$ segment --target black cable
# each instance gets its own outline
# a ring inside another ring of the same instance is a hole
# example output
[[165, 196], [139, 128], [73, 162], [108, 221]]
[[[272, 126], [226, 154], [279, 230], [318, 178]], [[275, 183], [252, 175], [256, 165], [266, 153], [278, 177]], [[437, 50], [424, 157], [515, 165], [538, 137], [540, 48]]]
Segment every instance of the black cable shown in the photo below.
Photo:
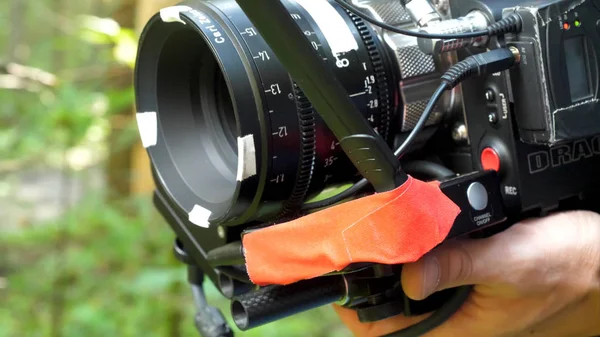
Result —
[[360, 192], [369, 186], [369, 184], [367, 180], [363, 178], [349, 188], [331, 197], [318, 201], [304, 204], [301, 209], [303, 211], [308, 211], [322, 208], [327, 207], [340, 202]]
[[[401, 158], [425, 125], [438, 101], [440, 100], [445, 90], [449, 88], [449, 84], [447, 82], [443, 82], [433, 95], [423, 113], [415, 126], [403, 143], [398, 147], [394, 153], [396, 157]], [[304, 204], [301, 210], [305, 211], [323, 208], [340, 202], [348, 198], [365, 189], [369, 184], [367, 180], [363, 178], [351, 187], [332, 197], [316, 202]]]
[[[455, 173], [442, 165], [433, 162], [425, 161], [412, 161], [403, 165], [403, 170], [409, 174], [418, 173], [423, 174], [435, 179], [441, 180], [455, 175]], [[312, 210], [326, 207], [344, 200], [360, 192], [368, 186], [368, 182], [365, 178], [361, 180], [342, 192], [332, 197], [319, 201], [305, 204], [301, 210]]]
[[406, 163], [402, 166], [404, 171], [409, 174], [412, 175], [418, 174], [423, 175], [429, 178], [440, 180], [455, 176], [456, 173], [444, 166], [435, 162], [418, 160], [416, 161], [411, 161]]
[[439, 326], [446, 321], [457, 312], [469, 296], [473, 287], [471, 286], [464, 286], [457, 288], [455, 293], [448, 302], [447, 302], [430, 316], [424, 320], [416, 324], [401, 330], [382, 336], [380, 337], [412, 337], [421, 336]]
[[404, 29], [393, 26], [380, 21], [366, 14], [353, 5], [348, 3], [344, 0], [335, 0], [335, 2], [348, 11], [364, 20], [382, 28], [396, 33], [419, 38], [438, 39], [459, 39], [474, 38], [484, 36], [493, 36], [510, 32], [518, 32], [521, 30], [522, 24], [521, 18], [516, 14], [512, 14], [489, 26], [485, 30], [466, 33], [452, 34], [437, 34]]
[[348, 11], [375, 25], [385, 29], [399, 34], [421, 38], [440, 39], [448, 39], [471, 38], [484, 36], [488, 36], [489, 32], [486, 30], [467, 33], [455, 34], [433, 34], [425, 32], [414, 31], [393, 26], [380, 21], [366, 14], [356, 7], [342, 0], [336, 0], [334, 1]]
[[[435, 107], [445, 91], [452, 89], [465, 79], [471, 76], [479, 76], [483, 74], [495, 73], [508, 69], [519, 62], [520, 56], [517, 49], [512, 49], [502, 48], [471, 56], [451, 67], [442, 77], [442, 82], [432, 96], [417, 123], [409, 135], [394, 153], [398, 159], [402, 157], [425, 125]], [[303, 204], [301, 211], [307, 211], [326, 207], [342, 201], [361, 191], [368, 186], [368, 181], [363, 178], [351, 187], [332, 197], [316, 202]]]
[[396, 157], [401, 158], [405, 154], [407, 150], [423, 128], [426, 124], [429, 119], [432, 112], [446, 90], [451, 89], [450, 84], [444, 81], [433, 94], [422, 114], [415, 126], [408, 136], [401, 145], [394, 153]]

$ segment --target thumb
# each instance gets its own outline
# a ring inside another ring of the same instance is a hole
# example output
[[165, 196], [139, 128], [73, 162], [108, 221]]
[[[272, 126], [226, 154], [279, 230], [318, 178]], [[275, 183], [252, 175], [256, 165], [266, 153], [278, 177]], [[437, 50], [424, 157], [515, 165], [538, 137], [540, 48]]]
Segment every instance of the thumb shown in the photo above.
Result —
[[501, 256], [494, 256], [490, 255], [492, 245], [491, 238], [484, 239], [459, 241], [441, 246], [427, 254], [417, 262], [404, 265], [402, 271], [402, 285], [407, 296], [415, 300], [421, 300], [438, 291], [463, 285], [478, 284], [485, 282], [490, 276], [491, 270], [496, 268], [488, 268], [494, 265]]
[[522, 221], [499, 233], [483, 239], [470, 239], [445, 243], [427, 254], [417, 262], [404, 265], [402, 271], [402, 285], [407, 296], [415, 300], [422, 300], [437, 291], [464, 285], [478, 285], [496, 283], [511, 284], [521, 291], [525, 291], [529, 293], [555, 287], [568, 281], [571, 287], [597, 279], [597, 263], [597, 259], [600, 216], [596, 213], [575, 211], [552, 214], [542, 218], [534, 218]]

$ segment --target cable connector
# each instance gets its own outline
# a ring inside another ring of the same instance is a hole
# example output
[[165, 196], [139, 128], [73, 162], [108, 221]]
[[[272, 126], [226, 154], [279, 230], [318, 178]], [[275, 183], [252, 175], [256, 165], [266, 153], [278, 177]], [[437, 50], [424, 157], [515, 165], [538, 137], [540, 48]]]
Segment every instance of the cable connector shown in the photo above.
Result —
[[509, 69], [520, 62], [520, 54], [517, 48], [513, 47], [497, 49], [491, 51], [471, 56], [451, 67], [442, 77], [442, 81], [446, 83], [450, 89], [453, 88], [465, 79], [474, 75], [479, 76], [483, 74], [495, 73]]
[[486, 28], [489, 36], [493, 36], [502, 35], [508, 33], [517, 33], [521, 32], [522, 28], [522, 19], [517, 13], [513, 13], [508, 16], [495, 23], [494, 23]]
[[429, 0], [411, 0], [409, 1], [402, 1], [402, 4], [408, 13], [412, 20], [417, 26], [422, 27], [427, 26], [430, 22], [435, 21], [440, 21], [443, 19], [440, 15], [435, 9]]
[[469, 46], [484, 47], [488, 42], [490, 37], [510, 33], [517, 33], [521, 31], [522, 27], [522, 22], [521, 18], [518, 14], [513, 13], [499, 21], [490, 25], [488, 18], [481, 10], [474, 10], [465, 16], [454, 19], [436, 22], [431, 22], [431, 24], [425, 27], [421, 27], [420, 31], [432, 34], [460, 34], [471, 33], [479, 31], [484, 31], [487, 33], [482, 36], [467, 38], [441, 39], [418, 38], [418, 45], [422, 52], [429, 55], [433, 55], [447, 52], [463, 48]]

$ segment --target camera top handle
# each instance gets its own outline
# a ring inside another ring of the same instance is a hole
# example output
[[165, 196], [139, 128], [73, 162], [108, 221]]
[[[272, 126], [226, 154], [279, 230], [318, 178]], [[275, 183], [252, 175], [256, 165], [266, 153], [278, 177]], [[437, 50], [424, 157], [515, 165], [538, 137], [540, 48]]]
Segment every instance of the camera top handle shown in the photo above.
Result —
[[358, 110], [332, 72], [315, 52], [303, 33], [298, 27], [289, 13], [279, 0], [236, 0], [239, 5], [304, 93], [324, 121], [339, 141], [341, 147], [364, 178], [368, 180], [377, 192], [386, 192], [401, 186], [408, 178], [407, 174], [401, 170], [399, 161], [380, 135], [373, 130]]

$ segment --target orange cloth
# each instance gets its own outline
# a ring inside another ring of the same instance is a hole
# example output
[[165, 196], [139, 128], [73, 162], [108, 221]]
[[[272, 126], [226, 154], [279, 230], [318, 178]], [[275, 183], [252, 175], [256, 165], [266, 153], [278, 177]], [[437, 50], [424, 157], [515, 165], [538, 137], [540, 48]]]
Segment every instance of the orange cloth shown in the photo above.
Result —
[[279, 284], [283, 285], [341, 270], [353, 263], [369, 262], [384, 264], [400, 264], [414, 262], [442, 242], [447, 236], [460, 209], [440, 190], [438, 182], [426, 183], [410, 177], [403, 185], [393, 191], [376, 194], [348, 202], [313, 213], [289, 222], [275, 225], [246, 234], [243, 238], [244, 253], [249, 277], [257, 285]]

